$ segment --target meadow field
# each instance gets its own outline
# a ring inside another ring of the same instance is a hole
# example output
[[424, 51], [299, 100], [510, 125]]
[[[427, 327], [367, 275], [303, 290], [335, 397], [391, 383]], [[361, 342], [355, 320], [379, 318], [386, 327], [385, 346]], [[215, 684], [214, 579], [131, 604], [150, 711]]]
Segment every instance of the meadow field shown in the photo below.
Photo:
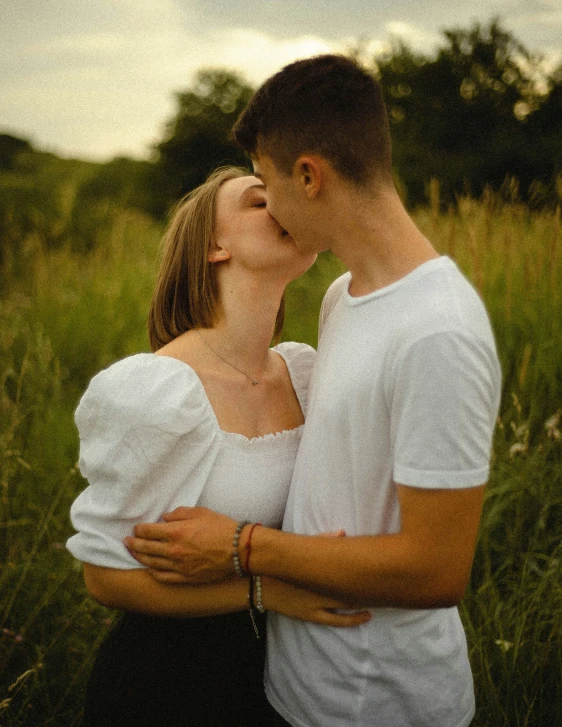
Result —
[[[0, 282], [0, 724], [9, 727], [69, 727], [79, 724], [84, 684], [97, 647], [118, 614], [96, 604], [85, 592], [79, 565], [63, 547], [72, 530], [68, 514], [70, 503], [85, 484], [77, 468], [78, 440], [72, 413], [92, 374], [120, 357], [148, 349], [145, 320], [157, 263], [161, 226], [136, 211], [114, 211], [92, 249], [78, 253], [69, 243], [50, 250], [41, 237], [31, 232], [4, 258]], [[562, 254], [560, 209], [537, 212], [517, 202], [516, 196], [485, 194], [482, 199], [463, 198], [445, 212], [440, 206], [438, 183], [431, 183], [429, 204], [413, 213], [417, 222], [441, 253], [450, 255], [478, 288], [490, 312], [504, 374], [502, 406], [495, 435], [492, 470], [471, 581], [461, 606], [475, 678], [478, 708], [474, 727], [554, 727], [562, 724]], [[285, 338], [316, 344], [316, 319], [324, 290], [343, 269], [335, 258], [323, 253], [315, 267], [288, 289]]]

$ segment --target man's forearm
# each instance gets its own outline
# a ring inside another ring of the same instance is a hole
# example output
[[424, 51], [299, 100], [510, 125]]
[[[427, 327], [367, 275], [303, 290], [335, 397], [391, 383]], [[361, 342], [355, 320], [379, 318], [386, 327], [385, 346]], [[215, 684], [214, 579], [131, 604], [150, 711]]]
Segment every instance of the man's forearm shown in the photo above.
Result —
[[460, 600], [465, 586], [464, 579], [452, 577], [446, 562], [436, 562], [434, 553], [428, 553], [411, 542], [403, 534], [338, 538], [296, 535], [266, 528], [259, 528], [253, 533], [250, 564], [252, 572], [276, 577], [325, 594], [352, 601], [359, 606], [426, 608], [452, 606]]
[[[246, 557], [250, 525], [242, 530], [239, 545], [240, 562], [248, 565], [252, 573], [275, 577], [312, 590], [365, 606], [389, 606], [423, 608], [450, 606], [461, 600], [470, 573], [477, 535], [484, 491], [484, 485], [461, 489], [426, 489], [397, 485], [401, 521], [399, 533], [346, 537], [295, 535], [261, 527], [254, 528], [248, 562]], [[212, 584], [234, 573], [232, 550], [236, 522], [228, 517], [204, 508], [180, 508], [163, 515], [164, 523], [137, 525], [134, 530], [135, 537], [126, 538], [125, 543], [137, 561], [151, 570], [155, 578], [170, 583]]]
[[340, 598], [351, 599], [364, 606], [386, 606], [423, 608], [454, 606], [462, 598], [470, 573], [477, 535], [484, 490], [482, 486], [457, 491], [437, 490], [431, 491], [398, 486], [401, 511], [401, 528], [400, 533], [338, 538], [323, 536], [307, 536], [285, 533], [265, 528], [256, 528], [252, 537], [250, 567], [252, 572], [275, 576]]

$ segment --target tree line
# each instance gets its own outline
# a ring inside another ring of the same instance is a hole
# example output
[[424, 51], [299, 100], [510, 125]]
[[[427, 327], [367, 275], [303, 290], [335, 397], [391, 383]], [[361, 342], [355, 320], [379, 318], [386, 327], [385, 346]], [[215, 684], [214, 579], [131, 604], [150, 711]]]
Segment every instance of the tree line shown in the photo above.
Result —
[[[515, 36], [504, 29], [497, 18], [485, 25], [477, 24], [468, 29], [444, 30], [442, 46], [432, 56], [415, 53], [404, 41], [397, 41], [386, 54], [374, 58], [366, 56], [359, 46], [351, 51], [376, 74], [382, 86], [390, 117], [396, 173], [409, 205], [426, 202], [428, 184], [433, 177], [439, 180], [444, 202], [451, 202], [460, 194], [480, 195], [486, 186], [499, 190], [505, 185], [513, 195], [514, 184], [508, 182], [516, 178], [522, 199], [536, 206], [557, 204], [556, 178], [562, 174], [562, 65], [548, 73], [540, 56], [529, 52]], [[160, 213], [168, 203], [203, 181], [209, 170], [223, 162], [245, 163], [244, 157], [229, 141], [229, 130], [254, 91], [238, 74], [222, 70], [202, 70], [191, 88], [177, 94], [176, 114], [168, 123], [164, 137], [155, 149], [153, 210]]]
[[[487, 186], [536, 207], [554, 207], [560, 202], [562, 171], [562, 65], [548, 72], [541, 57], [528, 51], [496, 18], [487, 24], [443, 31], [442, 44], [431, 56], [414, 52], [404, 41], [396, 41], [386, 54], [370, 58], [360, 45], [350, 51], [374, 72], [382, 85], [390, 117], [396, 175], [400, 190], [411, 208], [426, 202], [431, 179], [439, 180], [441, 203], [452, 204], [459, 195], [468, 194], [479, 197]], [[203, 181], [211, 169], [226, 163], [248, 165], [248, 160], [229, 140], [230, 129], [255, 90], [238, 74], [225, 69], [202, 69], [190, 87], [176, 94], [176, 108], [148, 162], [119, 157], [103, 165], [65, 160], [34, 150], [27, 140], [0, 134], [0, 237], [4, 247], [7, 235], [16, 236], [51, 218], [62, 205], [67, 210], [65, 230], [86, 249], [95, 243], [95, 237], [108, 213], [117, 207], [136, 207], [161, 219], [176, 200]], [[49, 239], [66, 235], [60, 224], [52, 224]], [[61, 188], [66, 189], [66, 201], [61, 202]]]

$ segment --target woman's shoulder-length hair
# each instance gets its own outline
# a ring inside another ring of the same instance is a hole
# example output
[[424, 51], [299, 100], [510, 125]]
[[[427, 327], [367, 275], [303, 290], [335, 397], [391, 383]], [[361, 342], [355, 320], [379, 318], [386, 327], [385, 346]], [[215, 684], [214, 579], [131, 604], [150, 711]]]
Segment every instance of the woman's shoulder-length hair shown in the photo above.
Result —
[[[187, 194], [172, 208], [168, 225], [162, 241], [162, 259], [148, 314], [148, 331], [151, 350], [156, 351], [183, 333], [191, 329], [212, 327], [216, 322], [220, 303], [218, 282], [215, 265], [209, 262], [208, 257], [212, 249], [216, 215], [216, 198], [221, 185], [230, 180], [249, 175], [249, 171], [240, 167], [228, 166], [214, 170], [204, 183]], [[279, 337], [283, 324], [284, 301], [282, 301], [275, 327], [275, 338]]]

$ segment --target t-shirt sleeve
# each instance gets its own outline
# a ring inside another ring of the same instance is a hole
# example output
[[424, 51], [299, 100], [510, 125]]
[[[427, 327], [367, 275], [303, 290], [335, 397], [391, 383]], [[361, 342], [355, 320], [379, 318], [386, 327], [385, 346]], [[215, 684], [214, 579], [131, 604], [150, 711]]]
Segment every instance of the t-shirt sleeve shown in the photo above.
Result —
[[282, 356], [286, 363], [294, 390], [296, 394], [304, 416], [306, 416], [309, 384], [316, 355], [316, 350], [308, 344], [296, 342], [283, 342], [273, 348]]
[[195, 505], [199, 496], [211, 463], [216, 432], [202, 385], [193, 370], [181, 362], [171, 358], [140, 354], [119, 362], [94, 377], [79, 404], [75, 417], [80, 437], [79, 469], [89, 484], [71, 506], [71, 520], [78, 533], [68, 540], [67, 547], [77, 559], [106, 567], [127, 569], [140, 567], [121, 542], [137, 523], [158, 521], [164, 512], [179, 505]]
[[454, 331], [430, 335], [416, 342], [395, 362], [389, 395], [391, 414], [391, 433], [394, 454], [393, 477], [395, 483], [426, 488], [460, 488], [484, 484], [488, 478], [492, 436], [499, 404], [500, 382], [499, 366], [495, 352], [483, 341]]

